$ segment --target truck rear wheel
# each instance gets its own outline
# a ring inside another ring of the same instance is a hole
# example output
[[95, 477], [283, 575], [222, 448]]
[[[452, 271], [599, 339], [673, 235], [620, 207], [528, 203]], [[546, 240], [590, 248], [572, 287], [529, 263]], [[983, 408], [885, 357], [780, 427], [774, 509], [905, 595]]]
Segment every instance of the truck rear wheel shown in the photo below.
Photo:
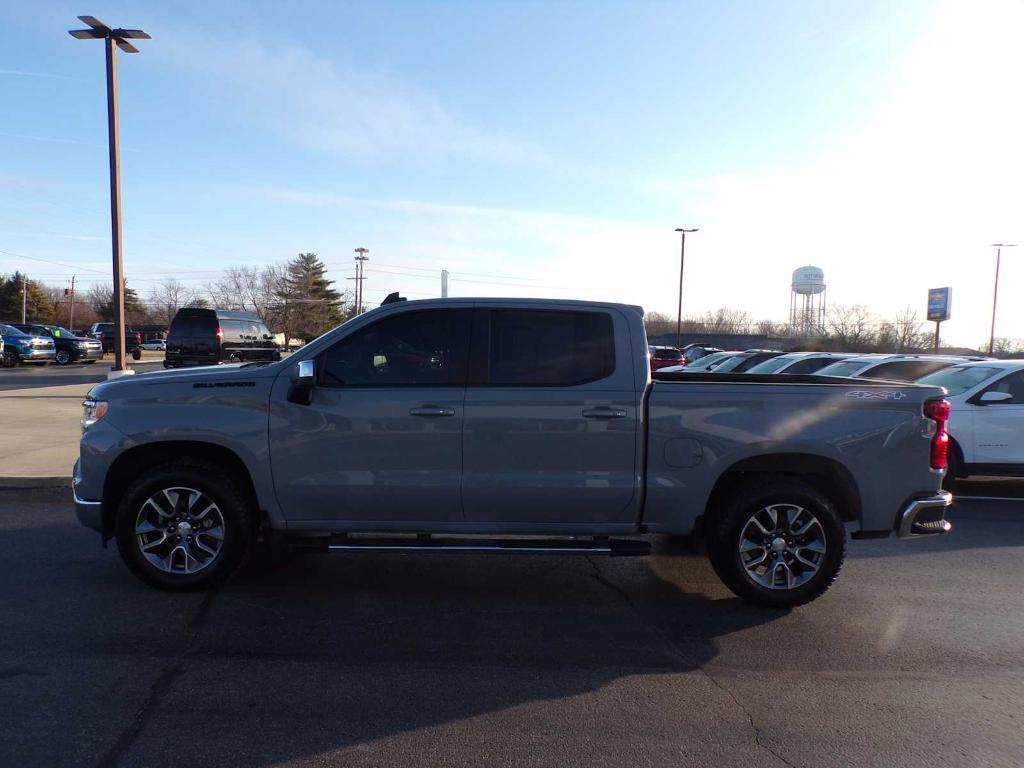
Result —
[[714, 569], [726, 586], [745, 601], [762, 606], [786, 608], [807, 603], [823, 594], [837, 578], [845, 556], [846, 537], [844, 525], [832, 502], [808, 482], [787, 479], [745, 484], [735, 489], [711, 515], [707, 527], [708, 554]]
[[116, 521], [116, 537], [119, 551], [127, 567], [144, 582], [161, 589], [184, 591], [205, 589], [220, 583], [236, 570], [251, 547], [254, 532], [246, 497], [237, 481], [219, 466], [185, 460], [162, 465], [146, 473], [129, 486], [119, 503]]

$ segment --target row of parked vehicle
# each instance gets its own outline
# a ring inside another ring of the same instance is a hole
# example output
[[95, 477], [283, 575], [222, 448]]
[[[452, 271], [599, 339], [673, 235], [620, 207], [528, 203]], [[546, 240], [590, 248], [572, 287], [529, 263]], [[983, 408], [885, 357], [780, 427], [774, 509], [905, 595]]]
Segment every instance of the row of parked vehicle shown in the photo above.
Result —
[[950, 442], [948, 479], [976, 475], [999, 476], [1024, 476], [1024, 360], [998, 360], [982, 356], [958, 356], [923, 354], [867, 354], [824, 352], [784, 352], [765, 350], [726, 351], [697, 344], [682, 348], [650, 347], [651, 371], [668, 378], [675, 373], [773, 374], [842, 377], [917, 383], [945, 387], [951, 407], [949, 422]]
[[[164, 367], [176, 367], [279, 360], [281, 356], [279, 347], [266, 326], [256, 315], [246, 312], [200, 308], [182, 308], [176, 315], [171, 324], [166, 338], [143, 340], [141, 332], [125, 327], [125, 352], [138, 361], [143, 350], [165, 351]], [[94, 323], [85, 335], [79, 335], [68, 329], [57, 325], [38, 323], [0, 323], [0, 362], [5, 367], [14, 367], [20, 364], [46, 365], [52, 362], [62, 366], [77, 362], [93, 363], [115, 348], [115, 323]]]

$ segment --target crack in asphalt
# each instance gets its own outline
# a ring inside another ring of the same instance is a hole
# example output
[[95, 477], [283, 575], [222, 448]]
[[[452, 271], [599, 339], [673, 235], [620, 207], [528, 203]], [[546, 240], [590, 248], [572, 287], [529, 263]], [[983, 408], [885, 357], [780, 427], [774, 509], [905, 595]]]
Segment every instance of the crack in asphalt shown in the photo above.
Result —
[[185, 670], [185, 660], [196, 654], [198, 635], [206, 623], [216, 591], [212, 590], [206, 594], [184, 626], [186, 637], [181, 650], [175, 659], [164, 666], [151, 685], [145, 700], [128, 725], [121, 733], [107, 752], [96, 764], [96, 768], [113, 768], [125, 756], [153, 718], [174, 682]]
[[684, 664], [700, 673], [714, 686], [727, 696], [746, 718], [753, 732], [755, 745], [768, 753], [789, 768], [797, 768], [797, 766], [779, 753], [764, 741], [764, 732], [755, 722], [752, 715], [734, 693], [702, 666], [693, 664], [677, 646], [661, 627], [647, 617], [628, 593], [624, 589], [607, 578], [589, 554], [584, 557], [592, 567], [595, 580], [612, 591], [623, 600], [644, 625], [660, 640], [669, 654]]

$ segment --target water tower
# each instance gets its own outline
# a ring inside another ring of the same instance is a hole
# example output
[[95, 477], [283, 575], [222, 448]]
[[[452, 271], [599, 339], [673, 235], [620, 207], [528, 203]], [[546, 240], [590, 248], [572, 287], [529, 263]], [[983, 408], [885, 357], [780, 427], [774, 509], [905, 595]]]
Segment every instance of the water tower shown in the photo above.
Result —
[[799, 336], [808, 336], [821, 334], [824, 329], [826, 303], [825, 299], [826, 287], [823, 270], [818, 267], [807, 265], [793, 271], [791, 287], [790, 328], [793, 334]]

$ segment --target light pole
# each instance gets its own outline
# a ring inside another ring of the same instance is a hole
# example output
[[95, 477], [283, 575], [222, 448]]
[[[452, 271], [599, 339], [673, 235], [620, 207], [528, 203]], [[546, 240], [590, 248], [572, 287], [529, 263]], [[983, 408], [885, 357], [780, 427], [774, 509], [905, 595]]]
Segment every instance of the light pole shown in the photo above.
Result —
[[78, 39], [103, 39], [105, 45], [108, 118], [108, 137], [110, 181], [113, 273], [113, 303], [115, 327], [115, 360], [111, 375], [121, 375], [126, 371], [125, 358], [125, 333], [124, 289], [121, 232], [120, 170], [118, 133], [116, 46], [126, 53], [138, 53], [138, 49], [128, 42], [129, 39], [150, 39], [150, 35], [141, 30], [112, 29], [92, 16], [78, 16], [90, 29], [68, 31], [70, 35]]
[[993, 354], [994, 348], [996, 312], [1001, 255], [1001, 249], [1004, 247], [1016, 247], [1016, 244], [1008, 243], [996, 243], [991, 246], [997, 248], [997, 254], [995, 275], [993, 301], [991, 328], [990, 334], [989, 355]]
[[675, 231], [681, 234], [680, 269], [678, 305], [677, 312], [677, 331], [676, 346], [681, 348], [681, 318], [682, 298], [683, 278], [685, 255], [685, 244], [686, 234], [699, 231], [699, 228], [676, 228]]

